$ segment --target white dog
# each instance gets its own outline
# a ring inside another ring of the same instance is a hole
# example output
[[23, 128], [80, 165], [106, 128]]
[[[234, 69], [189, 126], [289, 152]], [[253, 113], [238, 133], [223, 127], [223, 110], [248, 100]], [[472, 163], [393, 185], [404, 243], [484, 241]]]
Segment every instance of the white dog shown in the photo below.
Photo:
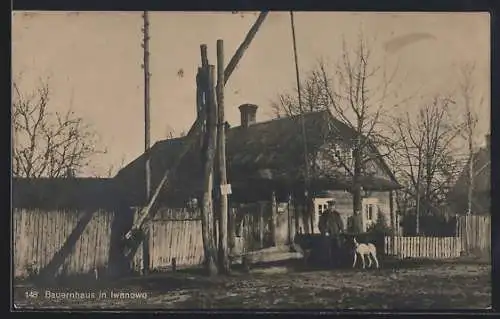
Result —
[[357, 260], [357, 255], [360, 255], [363, 269], [365, 269], [365, 256], [367, 257], [369, 262], [368, 267], [371, 267], [372, 263], [372, 259], [374, 260], [377, 268], [379, 268], [379, 263], [377, 258], [376, 247], [371, 243], [366, 244], [357, 242], [356, 238], [353, 238], [355, 246], [354, 255], [354, 259], [353, 268], [355, 267]]

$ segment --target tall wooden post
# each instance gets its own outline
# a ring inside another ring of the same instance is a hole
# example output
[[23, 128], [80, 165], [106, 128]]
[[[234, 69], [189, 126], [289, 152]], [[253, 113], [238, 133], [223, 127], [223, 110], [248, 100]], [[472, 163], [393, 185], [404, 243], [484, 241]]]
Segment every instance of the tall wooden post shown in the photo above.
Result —
[[216, 89], [218, 117], [218, 157], [219, 171], [218, 169], [220, 186], [219, 228], [219, 260], [220, 271], [224, 273], [229, 273], [228, 242], [228, 192], [226, 170], [226, 147], [224, 108], [224, 53], [223, 40], [218, 39], [217, 42], [217, 85]]
[[272, 245], [275, 246], [277, 245], [277, 205], [276, 194], [274, 190], [271, 195], [271, 231]]
[[[149, 82], [150, 78], [149, 65], [149, 21], [148, 12], [144, 11], [143, 15], [144, 23], [143, 30], [144, 38], [143, 42], [144, 56], [143, 66], [144, 72], [144, 112], [145, 134], [145, 172], [146, 198], [148, 202], [151, 197], [151, 178], [150, 155], [150, 99]], [[150, 258], [149, 251], [149, 231], [145, 236], [142, 249], [143, 257], [143, 274], [147, 274], [149, 271]]]
[[217, 133], [216, 123], [217, 117], [217, 106], [215, 102], [214, 89], [215, 67], [212, 65], [208, 65], [207, 50], [206, 45], [201, 45], [202, 74], [197, 77], [205, 98], [200, 100], [205, 102], [204, 107], [206, 118], [202, 152], [204, 181], [204, 187], [202, 209], [202, 233], [205, 258], [205, 265], [208, 275], [217, 275], [217, 268], [216, 257], [217, 253], [215, 239], [214, 219], [212, 194], [213, 186], [213, 171]]

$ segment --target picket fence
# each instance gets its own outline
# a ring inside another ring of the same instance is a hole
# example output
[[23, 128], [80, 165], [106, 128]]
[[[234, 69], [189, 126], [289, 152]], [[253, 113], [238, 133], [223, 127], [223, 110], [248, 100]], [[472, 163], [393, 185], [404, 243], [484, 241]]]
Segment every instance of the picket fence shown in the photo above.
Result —
[[391, 236], [386, 236], [384, 244], [385, 250], [385, 255], [394, 256], [401, 258], [432, 259], [443, 259], [460, 257], [461, 249], [461, 241], [459, 237], [413, 237]]
[[[47, 211], [35, 209], [13, 209], [13, 262], [15, 278], [27, 276], [30, 272], [39, 270], [46, 266], [67, 241], [71, 234], [77, 227], [83, 216], [90, 212], [67, 210]], [[93, 213], [90, 221], [83, 230], [82, 235], [77, 239], [73, 248], [61, 267], [58, 269], [58, 273], [63, 272], [67, 274], [88, 273], [97, 268], [107, 267], [111, 234], [111, 223], [114, 213], [100, 210]]]

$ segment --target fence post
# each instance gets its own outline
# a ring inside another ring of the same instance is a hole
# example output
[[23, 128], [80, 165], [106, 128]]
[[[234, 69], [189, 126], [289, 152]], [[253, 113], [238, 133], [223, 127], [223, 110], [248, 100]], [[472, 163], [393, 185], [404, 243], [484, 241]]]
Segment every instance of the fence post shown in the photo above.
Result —
[[277, 209], [278, 209], [277, 205], [276, 194], [274, 190], [271, 195], [271, 230], [272, 246], [276, 246], [277, 244]]
[[291, 245], [293, 244], [292, 230], [291, 203], [291, 196], [289, 193], [287, 200], [287, 229], [288, 229], [287, 233], [288, 237], [288, 244]]
[[261, 250], [263, 247], [264, 249], [264, 210], [265, 208], [264, 203], [260, 202], [259, 205], [259, 240]]

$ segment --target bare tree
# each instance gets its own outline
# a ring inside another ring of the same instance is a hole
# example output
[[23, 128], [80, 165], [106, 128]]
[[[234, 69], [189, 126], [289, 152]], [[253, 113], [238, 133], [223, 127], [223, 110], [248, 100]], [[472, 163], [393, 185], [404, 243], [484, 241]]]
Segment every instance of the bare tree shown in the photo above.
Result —
[[462, 136], [466, 139], [467, 143], [468, 167], [467, 210], [467, 214], [471, 214], [473, 197], [474, 179], [474, 139], [477, 132], [477, 127], [478, 119], [477, 108], [481, 106], [483, 102], [482, 98], [477, 102], [474, 101], [475, 87], [474, 79], [475, 65], [474, 63], [467, 63], [462, 66], [460, 70], [461, 71], [459, 84], [459, 88], [464, 106], [463, 115], [464, 129], [462, 132]]
[[48, 177], [52, 178], [63, 177], [69, 177], [90, 164], [91, 157], [97, 153], [104, 152], [97, 147], [98, 136], [82, 118], [77, 116], [69, 109], [65, 113], [51, 112], [48, 106], [50, 98], [50, 89], [46, 80], [33, 92], [29, 94], [24, 94], [16, 83], [13, 83], [13, 113], [12, 117], [13, 127], [13, 176], [32, 178]]
[[399, 180], [405, 184], [407, 193], [406, 200], [411, 199], [416, 203], [417, 233], [419, 233], [419, 217], [422, 211], [428, 214], [436, 207], [444, 203], [447, 191], [456, 180], [460, 167], [453, 146], [459, 136], [462, 126], [453, 117], [450, 111], [450, 104], [456, 103], [448, 97], [435, 96], [429, 103], [424, 103], [418, 108], [416, 116], [412, 116], [409, 111], [394, 119], [394, 134], [399, 141], [400, 147], [395, 149], [398, 157], [395, 167], [400, 178]]
[[[333, 154], [332, 158], [350, 172], [352, 180], [353, 210], [356, 222], [355, 231], [361, 231], [359, 216], [362, 210], [362, 178], [366, 171], [368, 162], [386, 156], [395, 144], [393, 140], [387, 137], [384, 133], [385, 114], [388, 109], [407, 102], [410, 98], [404, 98], [392, 104], [388, 104], [390, 99], [398, 100], [397, 91], [394, 80], [397, 74], [397, 66], [388, 74], [386, 65], [382, 63], [378, 64], [373, 58], [371, 47], [361, 33], [352, 49], [348, 46], [344, 38], [342, 45], [342, 52], [339, 60], [330, 69], [323, 59], [318, 63], [318, 67], [309, 74], [302, 87], [303, 111], [299, 107], [296, 99], [291, 95], [281, 95], [278, 102], [273, 104], [273, 108], [276, 115], [292, 115], [324, 109], [329, 109], [336, 118], [355, 132], [349, 144], [350, 151], [349, 162], [344, 158], [340, 158], [336, 149], [332, 148]], [[380, 153], [382, 149], [386, 154]]]

